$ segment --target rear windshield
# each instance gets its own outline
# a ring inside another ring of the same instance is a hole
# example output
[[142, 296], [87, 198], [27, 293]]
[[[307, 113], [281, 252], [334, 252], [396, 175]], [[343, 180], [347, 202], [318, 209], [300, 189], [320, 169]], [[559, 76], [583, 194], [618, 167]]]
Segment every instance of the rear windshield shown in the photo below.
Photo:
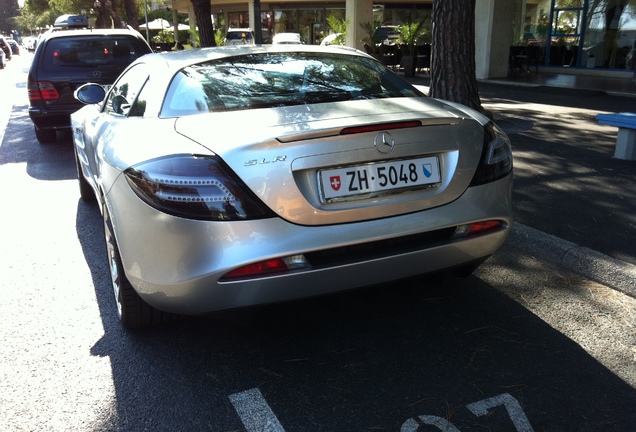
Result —
[[220, 59], [186, 67], [177, 73], [171, 84], [162, 108], [162, 115], [167, 117], [191, 115], [206, 112], [239, 110], [332, 102], [362, 99], [372, 99], [396, 97], [425, 96], [412, 86], [371, 58], [351, 55], [294, 52], [290, 53], [263, 53]]
[[46, 45], [44, 54], [43, 68], [48, 71], [72, 67], [79, 68], [84, 67], [88, 68], [101, 66], [114, 65], [124, 66], [129, 64], [137, 58], [150, 52], [149, 47], [136, 37], [125, 35], [93, 36], [88, 35], [73, 37], [57, 38], [49, 40]]

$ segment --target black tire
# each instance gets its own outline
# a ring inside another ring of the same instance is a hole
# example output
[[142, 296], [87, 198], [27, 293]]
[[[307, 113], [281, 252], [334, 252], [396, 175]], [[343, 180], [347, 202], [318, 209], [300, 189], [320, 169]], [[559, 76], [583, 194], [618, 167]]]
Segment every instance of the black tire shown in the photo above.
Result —
[[144, 301], [137, 293], [125, 275], [116, 240], [113, 233], [113, 229], [109, 214], [105, 204], [103, 211], [105, 237], [108, 261], [112, 284], [113, 292], [120, 321], [124, 327], [131, 329], [139, 328], [172, 321], [178, 318], [178, 315], [173, 314], [160, 311], [154, 308]]
[[78, 180], [78, 184], [81, 198], [86, 201], [95, 201], [96, 197], [92, 188], [83, 175], [80, 164], [76, 149], [74, 152], [76, 167]]
[[34, 127], [37, 140], [42, 144], [46, 144], [56, 142], [57, 138], [57, 131], [53, 129], [39, 129], [38, 127]]

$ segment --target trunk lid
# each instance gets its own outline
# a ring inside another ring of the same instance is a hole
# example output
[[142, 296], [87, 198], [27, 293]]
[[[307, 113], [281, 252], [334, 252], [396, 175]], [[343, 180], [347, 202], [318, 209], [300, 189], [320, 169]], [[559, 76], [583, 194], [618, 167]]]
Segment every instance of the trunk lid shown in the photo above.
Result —
[[[457, 199], [468, 187], [480, 159], [483, 142], [483, 128], [465, 113], [441, 102], [427, 98], [396, 98], [344, 102], [208, 114], [179, 118], [176, 123], [176, 131], [196, 141], [221, 157], [260, 199], [281, 217], [298, 224], [313, 225], [351, 222], [392, 216], [440, 206]], [[409, 167], [419, 169], [424, 165], [432, 176], [422, 184], [412, 184], [409, 180]], [[334, 192], [336, 178], [347, 191]], [[364, 186], [373, 186], [373, 191], [363, 187], [355, 190], [361, 180]], [[379, 188], [383, 182], [391, 189]]]

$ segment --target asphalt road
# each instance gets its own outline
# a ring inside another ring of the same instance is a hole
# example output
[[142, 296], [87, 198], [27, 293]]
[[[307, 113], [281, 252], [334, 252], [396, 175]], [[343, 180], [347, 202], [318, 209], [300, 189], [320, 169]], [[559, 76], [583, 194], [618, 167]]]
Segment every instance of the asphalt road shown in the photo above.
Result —
[[[3, 264], [0, 279], [0, 430], [5, 431], [405, 431], [633, 431], [636, 419], [636, 341], [636, 299], [576, 275], [509, 244], [467, 279], [450, 279], [442, 285], [431, 284], [425, 277], [333, 296], [190, 319], [136, 332], [124, 331], [117, 321], [104, 250], [102, 224], [98, 208], [79, 199], [70, 138], [45, 147], [36, 141], [28, 115], [24, 83], [27, 58], [18, 71], [17, 62], [0, 72], [0, 199], [0, 259]], [[14, 107], [7, 111], [5, 95], [9, 95]]]

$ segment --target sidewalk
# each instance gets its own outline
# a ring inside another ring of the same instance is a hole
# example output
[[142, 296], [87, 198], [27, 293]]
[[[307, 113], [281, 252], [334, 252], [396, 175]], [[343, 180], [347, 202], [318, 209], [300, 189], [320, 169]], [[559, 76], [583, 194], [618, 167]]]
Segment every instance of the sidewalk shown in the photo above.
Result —
[[[636, 297], [636, 161], [619, 160], [613, 157], [617, 133], [617, 128], [598, 125], [596, 114], [627, 111], [636, 112], [636, 94], [610, 94], [598, 88], [575, 88], [523, 83], [511, 81], [484, 81], [478, 83], [482, 105], [493, 112], [495, 121], [508, 133], [512, 141], [515, 167], [515, 181], [513, 193], [513, 207], [516, 224], [507, 243], [537, 257], [560, 265], [585, 277]], [[419, 76], [409, 80], [428, 92], [428, 76]]]

